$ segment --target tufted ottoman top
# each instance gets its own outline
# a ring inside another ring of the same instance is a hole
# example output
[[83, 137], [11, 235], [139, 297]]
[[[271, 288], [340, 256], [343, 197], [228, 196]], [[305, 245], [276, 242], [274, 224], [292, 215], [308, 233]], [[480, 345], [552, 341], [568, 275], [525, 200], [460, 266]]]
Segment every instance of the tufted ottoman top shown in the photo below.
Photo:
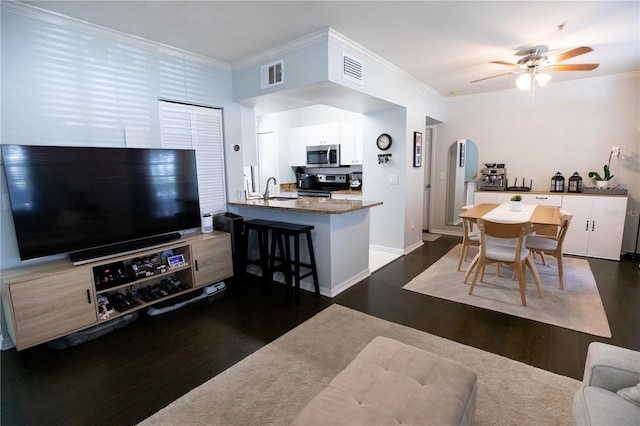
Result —
[[294, 425], [425, 425], [474, 424], [477, 380], [476, 373], [463, 365], [389, 338], [378, 336], [368, 344], [346, 368], [331, 381], [329, 385], [306, 406], [293, 421]]

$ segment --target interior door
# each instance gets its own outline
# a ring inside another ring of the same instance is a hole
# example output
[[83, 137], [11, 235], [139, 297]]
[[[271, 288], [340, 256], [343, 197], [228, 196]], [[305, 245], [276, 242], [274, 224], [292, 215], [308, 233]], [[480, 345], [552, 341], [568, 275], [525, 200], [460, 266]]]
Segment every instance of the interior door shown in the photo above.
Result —
[[425, 157], [423, 158], [424, 172], [424, 183], [423, 206], [423, 219], [422, 228], [424, 232], [429, 232], [430, 217], [431, 175], [431, 169], [432, 147], [433, 135], [434, 127], [427, 127], [425, 130], [423, 142], [423, 154]]

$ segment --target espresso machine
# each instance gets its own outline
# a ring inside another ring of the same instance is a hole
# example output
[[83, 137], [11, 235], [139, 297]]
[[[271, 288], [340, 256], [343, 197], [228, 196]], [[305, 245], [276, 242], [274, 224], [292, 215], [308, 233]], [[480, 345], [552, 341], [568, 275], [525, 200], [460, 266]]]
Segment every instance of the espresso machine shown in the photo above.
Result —
[[484, 191], [505, 191], [507, 183], [506, 170], [504, 163], [485, 163], [485, 168], [481, 172], [482, 175], [479, 181], [478, 189]]

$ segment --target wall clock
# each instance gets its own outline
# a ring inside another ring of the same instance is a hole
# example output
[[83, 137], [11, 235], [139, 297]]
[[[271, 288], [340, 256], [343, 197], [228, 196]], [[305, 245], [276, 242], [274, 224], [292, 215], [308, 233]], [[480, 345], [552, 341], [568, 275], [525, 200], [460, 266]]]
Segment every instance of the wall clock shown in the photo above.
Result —
[[392, 143], [392, 139], [390, 135], [383, 133], [377, 139], [376, 144], [377, 142], [377, 147], [381, 150], [387, 150], [391, 147]]

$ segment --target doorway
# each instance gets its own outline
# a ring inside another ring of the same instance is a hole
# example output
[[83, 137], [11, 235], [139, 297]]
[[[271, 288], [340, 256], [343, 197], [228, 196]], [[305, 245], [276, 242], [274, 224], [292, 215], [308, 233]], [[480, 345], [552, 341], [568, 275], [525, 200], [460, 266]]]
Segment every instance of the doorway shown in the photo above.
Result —
[[430, 229], [430, 206], [432, 170], [433, 144], [434, 126], [427, 126], [425, 130], [425, 136], [423, 140], [423, 153], [427, 156], [424, 159], [425, 168], [424, 166], [423, 204], [423, 208], [422, 231], [428, 233]]

